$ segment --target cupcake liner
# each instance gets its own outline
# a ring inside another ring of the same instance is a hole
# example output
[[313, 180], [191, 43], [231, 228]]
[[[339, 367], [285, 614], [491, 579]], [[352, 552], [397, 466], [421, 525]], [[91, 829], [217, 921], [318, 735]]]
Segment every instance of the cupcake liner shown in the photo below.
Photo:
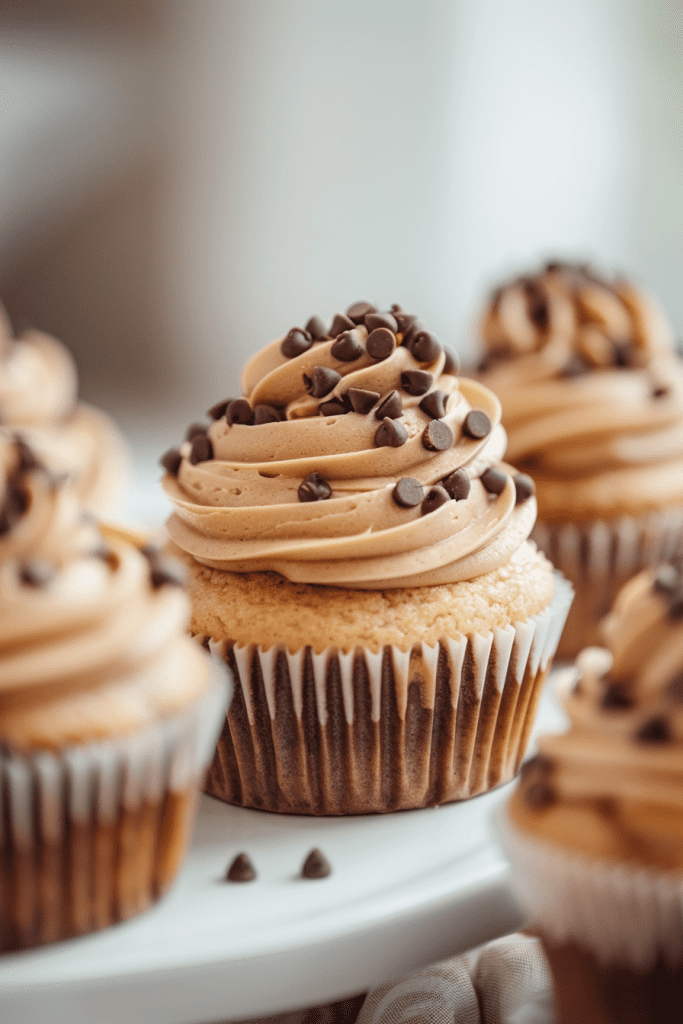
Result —
[[659, 962], [671, 969], [683, 967], [683, 874], [593, 859], [551, 845], [522, 833], [512, 822], [507, 811], [503, 809], [498, 822], [501, 839], [513, 866], [513, 886], [517, 897], [529, 920], [554, 945], [575, 944], [588, 951], [602, 967], [626, 968], [641, 974], [654, 970]]
[[573, 584], [577, 595], [569, 614], [557, 653], [558, 658], [571, 658], [583, 648], [600, 642], [598, 623], [610, 609], [618, 590], [632, 575], [671, 557], [683, 549], [683, 507], [674, 506], [639, 517], [624, 516], [609, 522], [596, 520], [584, 523], [550, 524], [537, 520], [531, 538], [553, 563]]
[[22, 948], [89, 932], [127, 918], [151, 905], [170, 885], [184, 856], [204, 770], [211, 758], [226, 703], [225, 673], [214, 665], [214, 678], [207, 692], [191, 707], [132, 736], [66, 748], [58, 753], [46, 752], [24, 755], [0, 750], [0, 951]]
[[360, 646], [345, 654], [332, 646], [317, 655], [309, 646], [292, 653], [282, 644], [265, 650], [258, 646], [209, 641], [211, 649], [229, 664], [236, 688], [207, 780], [207, 791], [227, 802], [284, 813], [327, 815], [370, 813], [429, 806], [473, 796], [509, 780], [516, 773], [524, 755], [539, 696], [573, 596], [571, 585], [556, 573], [554, 601], [538, 615], [485, 634], [443, 639], [433, 646], [423, 643], [406, 652], [388, 644], [376, 653]]

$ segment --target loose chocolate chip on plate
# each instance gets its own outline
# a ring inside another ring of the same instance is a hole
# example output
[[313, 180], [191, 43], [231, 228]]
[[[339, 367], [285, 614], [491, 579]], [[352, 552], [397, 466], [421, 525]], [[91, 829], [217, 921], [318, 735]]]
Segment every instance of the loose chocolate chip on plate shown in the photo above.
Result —
[[434, 362], [442, 354], [442, 347], [436, 338], [430, 332], [421, 329], [415, 336], [411, 343], [411, 351], [413, 356], [418, 362], [429, 363]]
[[445, 362], [444, 361], [443, 373], [451, 375], [456, 375], [459, 370], [459, 359], [456, 353], [455, 353], [448, 347], [444, 346]]
[[445, 406], [447, 396], [442, 390], [436, 390], [426, 394], [419, 404], [420, 409], [430, 416], [435, 419], [440, 419], [444, 417], [446, 413]]
[[326, 340], [328, 336], [326, 326], [323, 320], [317, 315], [313, 315], [307, 322], [305, 326], [305, 331], [316, 341]]
[[48, 586], [56, 574], [55, 566], [44, 559], [37, 557], [33, 557], [22, 562], [19, 571], [19, 578], [24, 585], [30, 586], [36, 588], [42, 588]]
[[454, 471], [442, 481], [442, 484], [452, 499], [457, 501], [466, 499], [469, 495], [471, 487], [471, 482], [466, 470], [461, 468]]
[[329, 876], [332, 870], [331, 866], [327, 858], [318, 848], [314, 848], [308, 855], [303, 864], [301, 872], [302, 877], [308, 879], [321, 879]]
[[211, 441], [206, 434], [195, 436], [192, 442], [190, 452], [188, 458], [189, 462], [193, 465], [213, 459], [213, 446]]
[[355, 388], [350, 388], [346, 393], [353, 409], [357, 413], [364, 415], [370, 412], [380, 398], [379, 393], [371, 391]]
[[312, 369], [310, 376], [306, 374], [303, 375], [304, 384], [307, 392], [314, 398], [321, 398], [328, 394], [339, 382], [342, 379], [340, 374], [331, 368], [318, 366]]
[[298, 497], [301, 502], [307, 502], [325, 500], [331, 498], [332, 490], [328, 482], [323, 479], [317, 471], [307, 475], [298, 488]]
[[422, 502], [424, 495], [424, 490], [422, 485], [418, 480], [409, 477], [405, 477], [398, 480], [392, 491], [393, 500], [400, 506], [406, 508], [410, 508], [415, 507]]
[[253, 425], [261, 425], [266, 423], [277, 422], [281, 421], [282, 416], [279, 410], [272, 406], [267, 404], [257, 404], [253, 410]]
[[228, 405], [226, 412], [226, 418], [228, 425], [238, 424], [239, 425], [253, 425], [253, 411], [251, 405], [246, 399], [241, 398], [233, 401]]
[[208, 416], [215, 420], [221, 419], [226, 414], [226, 410], [233, 400], [234, 399], [227, 399], [222, 402], [220, 402], [211, 407], [207, 412]]
[[373, 312], [366, 315], [364, 322], [366, 328], [369, 333], [378, 328], [386, 328], [395, 334], [398, 330], [397, 322], [394, 316], [390, 313]]
[[505, 487], [509, 476], [503, 471], [494, 467], [490, 467], [483, 472], [480, 478], [483, 485], [488, 492], [494, 494], [501, 494]]
[[335, 338], [340, 334], [346, 331], [353, 330], [355, 326], [354, 321], [347, 316], [337, 313], [334, 317], [329, 332], [330, 337]]
[[369, 355], [374, 359], [378, 361], [386, 359], [393, 351], [396, 346], [396, 338], [394, 333], [386, 327], [378, 327], [371, 332], [368, 337], [366, 343], [366, 349]]
[[522, 782], [527, 782], [534, 778], [547, 778], [554, 768], [554, 762], [547, 755], [537, 754], [522, 763], [520, 773]]
[[491, 422], [489, 416], [482, 410], [475, 409], [468, 412], [463, 422], [462, 429], [464, 434], [473, 439], [480, 440], [488, 436], [491, 430]]
[[225, 876], [225, 880], [239, 883], [253, 881], [256, 877], [256, 871], [250, 859], [246, 853], [239, 853], [231, 863]]
[[661, 717], [652, 717], [644, 722], [637, 731], [634, 738], [640, 742], [660, 744], [667, 743], [672, 739], [671, 730], [669, 724], [665, 718]]
[[633, 706], [633, 701], [628, 695], [623, 685], [615, 683], [607, 682], [600, 701], [601, 707], [607, 710], [624, 710]]
[[399, 447], [406, 443], [408, 439], [408, 433], [406, 428], [400, 420], [385, 417], [383, 421], [378, 428], [375, 435], [375, 444], [379, 447], [385, 446], [394, 447]]
[[354, 361], [361, 357], [364, 351], [359, 332], [354, 328], [339, 334], [331, 347], [330, 352], [333, 357], [342, 362], [349, 362]]
[[408, 394], [415, 396], [420, 396], [425, 394], [433, 384], [433, 377], [429, 372], [418, 370], [416, 371], [405, 371], [401, 373], [401, 388]]
[[518, 473], [513, 476], [513, 481], [515, 485], [516, 493], [516, 504], [520, 504], [529, 499], [535, 492], [535, 484], [533, 480], [529, 475], [522, 473]]
[[28, 505], [28, 498], [26, 493], [19, 487], [15, 485], [10, 485], [7, 489], [2, 506], [0, 506], [0, 536], [11, 530], [25, 512]]
[[192, 423], [187, 429], [185, 435], [185, 441], [191, 441], [196, 437], [206, 434], [207, 430], [205, 425], [198, 423]]
[[158, 463], [172, 476], [177, 476], [182, 461], [182, 457], [178, 449], [172, 448], [163, 453]]
[[442, 451], [448, 449], [453, 443], [454, 438], [453, 433], [449, 426], [441, 420], [432, 420], [426, 427], [422, 435], [422, 443], [425, 449], [432, 451]]
[[401, 396], [397, 390], [393, 390], [383, 397], [375, 413], [376, 418], [382, 420], [387, 417], [391, 419], [397, 419], [402, 415], [403, 411]]
[[295, 358], [310, 349], [313, 344], [313, 339], [308, 332], [299, 328], [292, 328], [283, 340], [280, 347], [281, 353], [288, 358]]
[[439, 485], [435, 485], [429, 489], [422, 502], [421, 507], [421, 511], [422, 515], [426, 515], [434, 511], [451, 500], [449, 495], [445, 488]]
[[361, 301], [353, 304], [346, 310], [346, 314], [355, 324], [361, 324], [367, 315], [376, 312], [376, 308], [370, 303]]
[[350, 410], [341, 399], [334, 398], [319, 405], [319, 411], [321, 415], [326, 416], [346, 415]]

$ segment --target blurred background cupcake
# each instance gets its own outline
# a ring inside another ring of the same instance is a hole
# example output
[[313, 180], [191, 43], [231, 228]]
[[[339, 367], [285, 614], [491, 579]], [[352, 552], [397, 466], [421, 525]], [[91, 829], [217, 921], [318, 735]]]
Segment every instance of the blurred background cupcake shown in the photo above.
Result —
[[533, 537], [552, 562], [573, 581], [577, 594], [560, 646], [560, 656], [570, 656], [597, 640], [599, 619], [606, 613], [619, 587], [634, 573], [671, 555], [683, 547], [683, 362], [674, 348], [671, 330], [659, 306], [643, 289], [622, 279], [608, 279], [588, 266], [553, 262], [534, 275], [517, 278], [495, 290], [482, 318], [480, 376], [501, 399], [504, 425], [508, 433], [508, 457], [535, 479], [539, 514]]

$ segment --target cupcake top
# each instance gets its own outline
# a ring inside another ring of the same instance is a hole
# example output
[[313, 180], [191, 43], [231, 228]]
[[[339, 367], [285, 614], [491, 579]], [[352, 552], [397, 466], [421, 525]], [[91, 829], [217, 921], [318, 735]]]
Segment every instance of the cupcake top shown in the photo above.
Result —
[[587, 648], [578, 659], [574, 681], [563, 700], [571, 723], [566, 734], [543, 737], [539, 742], [539, 755], [524, 767], [519, 791], [513, 803], [513, 816], [521, 825], [559, 845], [599, 857], [683, 869], [683, 558], [634, 577], [619, 593], [613, 609], [602, 625], [607, 648]]
[[417, 319], [397, 306], [383, 312], [368, 303], [356, 303], [328, 325], [316, 317], [265, 347], [248, 362], [242, 374], [243, 397], [220, 402], [208, 412], [214, 421], [208, 428], [193, 424], [180, 448], [168, 451], [161, 461], [167, 471], [163, 486], [176, 507], [168, 528], [177, 545], [204, 565], [235, 572], [274, 571], [294, 582], [363, 589], [416, 587], [467, 580], [498, 568], [520, 550], [534, 525], [536, 507], [532, 480], [501, 463], [506, 441], [496, 397], [481, 383], [457, 378], [457, 361]]
[[623, 280], [608, 280], [582, 264], [550, 263], [536, 275], [517, 278], [494, 291], [482, 319], [480, 376], [498, 395], [502, 404], [502, 420], [509, 436], [508, 457], [535, 478], [540, 518], [550, 522], [613, 517], [623, 513], [636, 514], [683, 500], [683, 364], [674, 349], [669, 325], [655, 301], [638, 286]]
[[49, 749], [132, 733], [161, 717], [171, 715], [204, 692], [209, 683], [209, 662], [197, 644], [185, 635], [190, 608], [175, 569], [153, 548], [142, 549], [117, 541], [107, 544], [91, 515], [82, 511], [70, 482], [52, 473], [24, 440], [6, 430], [0, 430], [0, 747], [21, 750]]
[[77, 376], [73, 360], [64, 346], [48, 335], [35, 330], [25, 331], [18, 340], [12, 336], [11, 327], [0, 306], [0, 424], [18, 430], [30, 445], [55, 471], [69, 473], [74, 479], [80, 501], [93, 512], [105, 514], [122, 489], [126, 473], [125, 445], [113, 422], [104, 413], [77, 400]]

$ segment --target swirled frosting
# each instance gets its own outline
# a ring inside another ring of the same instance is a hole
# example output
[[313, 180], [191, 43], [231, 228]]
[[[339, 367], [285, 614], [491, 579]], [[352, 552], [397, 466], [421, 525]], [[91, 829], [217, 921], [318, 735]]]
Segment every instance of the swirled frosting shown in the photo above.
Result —
[[620, 591], [611, 614], [602, 622], [606, 648], [587, 648], [578, 659], [573, 682], [563, 698], [570, 722], [567, 733], [540, 738], [539, 756], [524, 769], [516, 810], [528, 826], [559, 843], [598, 855], [683, 868], [683, 560], [637, 575]]
[[609, 281], [583, 266], [552, 263], [535, 276], [515, 279], [495, 291], [483, 316], [481, 338], [485, 352], [479, 375], [502, 400], [502, 421], [509, 435], [508, 458], [535, 478], [540, 518], [552, 523], [588, 518], [612, 518], [625, 512], [638, 515], [647, 510], [683, 501], [683, 364], [673, 348], [670, 329], [656, 302], [639, 287], [621, 280]]
[[66, 348], [55, 339], [39, 331], [29, 330], [15, 340], [0, 309], [0, 424], [19, 430], [29, 444], [55, 471], [67, 473], [74, 478], [79, 498], [86, 507], [99, 514], [106, 514], [121, 490], [125, 478], [127, 459], [123, 440], [111, 419], [99, 410], [77, 400], [77, 377], [74, 363]]
[[317, 319], [266, 346], [247, 363], [242, 378], [244, 398], [215, 406], [209, 432], [195, 425], [179, 450], [168, 452], [162, 461], [169, 471], [163, 484], [176, 509], [168, 525], [172, 540], [203, 565], [239, 572], [273, 570], [292, 581], [364, 589], [381, 589], [449, 583], [472, 578], [504, 565], [524, 544], [535, 522], [535, 502], [531, 482], [500, 462], [506, 445], [497, 398], [482, 384], [458, 378], [453, 357], [413, 318], [397, 307], [383, 314], [366, 304], [355, 304], [345, 317], [338, 314], [329, 330]]
[[0, 744], [14, 749], [44, 749], [131, 733], [185, 705], [209, 685], [208, 661], [195, 643], [185, 636], [190, 605], [175, 576], [157, 552], [118, 542], [106, 543], [90, 514], [82, 512], [72, 486], [46, 468], [26, 443], [6, 430], [0, 430]]

